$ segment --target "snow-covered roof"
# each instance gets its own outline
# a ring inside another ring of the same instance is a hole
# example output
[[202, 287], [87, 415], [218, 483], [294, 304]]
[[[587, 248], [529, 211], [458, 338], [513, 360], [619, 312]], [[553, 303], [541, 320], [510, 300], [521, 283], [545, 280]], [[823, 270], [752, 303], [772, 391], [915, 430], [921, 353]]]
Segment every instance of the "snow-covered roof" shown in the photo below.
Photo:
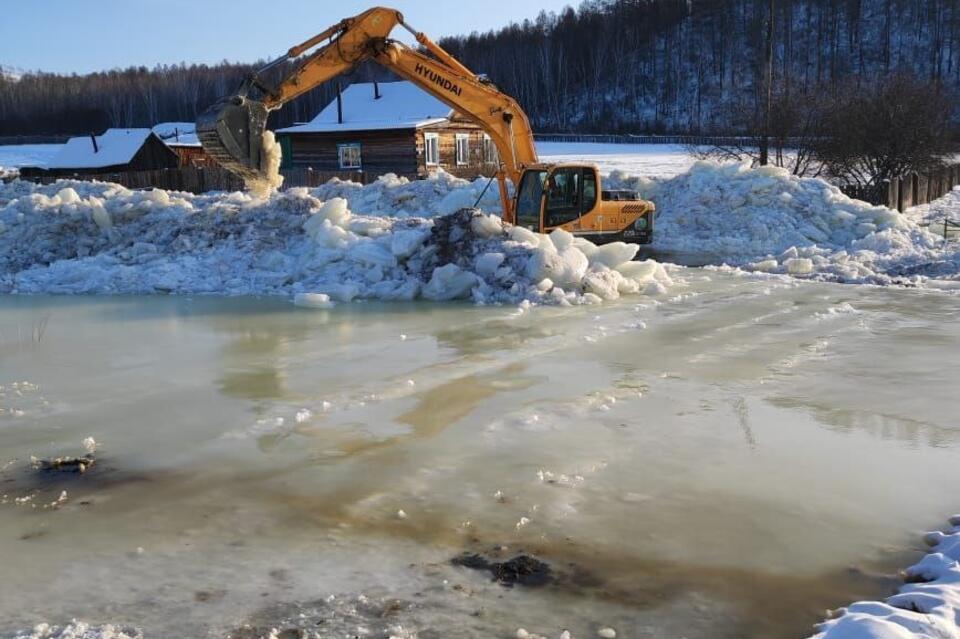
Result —
[[337, 100], [333, 100], [309, 123], [277, 130], [281, 133], [299, 133], [417, 128], [447, 121], [452, 115], [451, 108], [409, 81], [379, 83], [380, 98], [376, 100], [373, 83], [355, 83], [346, 88], [342, 94], [343, 124], [338, 123]]
[[196, 134], [196, 125], [192, 122], [167, 122], [155, 125], [152, 130], [159, 137], [169, 146], [192, 146], [197, 147], [202, 146]]
[[57, 155], [45, 167], [49, 169], [98, 168], [126, 164], [130, 162], [152, 133], [150, 129], [109, 129], [103, 134], [96, 137], [98, 149], [96, 153], [90, 136], [75, 137], [68, 140]]

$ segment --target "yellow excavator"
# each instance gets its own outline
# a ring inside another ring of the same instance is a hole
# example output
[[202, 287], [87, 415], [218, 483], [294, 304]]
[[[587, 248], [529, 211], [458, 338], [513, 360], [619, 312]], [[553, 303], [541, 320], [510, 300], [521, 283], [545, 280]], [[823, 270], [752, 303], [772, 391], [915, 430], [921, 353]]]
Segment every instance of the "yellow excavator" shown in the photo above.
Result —
[[[558, 227], [597, 243], [620, 240], [635, 243], [649, 243], [653, 237], [654, 205], [628, 190], [604, 190], [596, 165], [572, 163], [550, 164], [539, 162], [529, 119], [515, 100], [501, 92], [484, 76], [475, 74], [426, 36], [410, 27], [397, 10], [376, 7], [343, 21], [296, 46], [249, 77], [235, 94], [222, 99], [197, 119], [197, 131], [203, 146], [224, 168], [247, 179], [264, 179], [266, 166], [263, 140], [268, 112], [367, 60], [375, 61], [450, 106], [458, 114], [482, 127], [498, 148], [500, 166], [497, 174], [505, 221], [545, 234]], [[261, 77], [261, 73], [310, 52], [277, 86], [269, 86]], [[397, 25], [407, 29], [431, 56], [388, 38]], [[515, 185], [515, 195], [511, 198], [506, 180]]]

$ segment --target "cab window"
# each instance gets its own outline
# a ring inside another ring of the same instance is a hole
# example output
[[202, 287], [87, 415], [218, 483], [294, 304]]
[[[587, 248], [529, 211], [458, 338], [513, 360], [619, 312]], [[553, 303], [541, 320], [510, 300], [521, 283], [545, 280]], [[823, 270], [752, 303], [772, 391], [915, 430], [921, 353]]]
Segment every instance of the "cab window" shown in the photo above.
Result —
[[595, 170], [586, 167], [583, 171], [583, 195], [581, 203], [581, 214], [586, 214], [593, 210], [596, 203], [597, 195], [597, 180]]
[[[553, 172], [548, 179], [548, 192], [545, 225], [549, 227], [565, 224], [579, 218], [583, 199], [583, 179], [582, 168], [561, 168]], [[594, 183], [593, 191], [596, 188]]]
[[516, 211], [517, 225], [525, 227], [539, 232], [541, 202], [547, 171], [527, 170], [523, 175], [518, 193]]

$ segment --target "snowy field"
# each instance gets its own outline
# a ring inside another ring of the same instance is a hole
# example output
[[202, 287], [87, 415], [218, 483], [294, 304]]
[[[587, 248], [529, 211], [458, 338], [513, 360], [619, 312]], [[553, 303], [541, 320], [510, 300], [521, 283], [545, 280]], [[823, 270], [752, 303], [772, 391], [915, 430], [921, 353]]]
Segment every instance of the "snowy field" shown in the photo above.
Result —
[[[618, 169], [632, 175], [643, 175], [653, 177], [671, 177], [688, 169], [695, 160], [686, 153], [685, 147], [677, 145], [616, 145], [573, 143], [553, 143], [541, 142], [536, 145], [543, 161], [585, 161], [597, 163], [605, 174]], [[0, 170], [45, 164], [58, 152], [62, 145], [54, 144], [37, 145], [0, 145]]]
[[[590, 637], [609, 626], [627, 637], [795, 637], [810, 633], [825, 609], [895, 594], [888, 604], [858, 603], [819, 629], [825, 639], [956, 638], [959, 591], [957, 528], [926, 538], [934, 548], [908, 572], [909, 585], [890, 575], [921, 558], [915, 543], [959, 506], [948, 487], [960, 481], [954, 379], [960, 296], [960, 242], [945, 242], [928, 223], [957, 213], [960, 192], [904, 215], [850, 199], [822, 180], [795, 178], [778, 169], [692, 162], [678, 147], [606, 153], [604, 147], [555, 145], [550, 159], [597, 160], [611, 185], [635, 189], [658, 205], [654, 259], [636, 260], [637, 247], [616, 243], [600, 247], [558, 231], [548, 236], [503, 226], [494, 189], [470, 212], [486, 184], [442, 176], [412, 183], [389, 175], [366, 187], [344, 181], [257, 197], [242, 193], [189, 194], [69, 181], [43, 186], [18, 181], [0, 186], [0, 293], [0, 309], [0, 425], [12, 447], [0, 466], [13, 486], [0, 503], [0, 563], [30, 578], [0, 584], [0, 632], [79, 618], [94, 624], [89, 637], [109, 637], [105, 622], [140, 628], [149, 636], [222, 633], [242, 622], [269, 630], [326, 618], [339, 633], [405, 636], [457, 626], [468, 637], [529, 635]], [[24, 459], [55, 454], [89, 434], [102, 441], [119, 478], [79, 485], [80, 501], [31, 480]], [[507, 559], [503, 546], [554, 560], [559, 584], [543, 592], [509, 590], [448, 564], [460, 551]], [[102, 516], [116, 532], [92, 536], [80, 552], [54, 525], [102, 531]], [[95, 605], [79, 583], [93, 575], [109, 586]], [[670, 254], [697, 254], [706, 268], [686, 268], [663, 262]], [[21, 636], [68, 636], [76, 627], [34, 629]], [[149, 297], [61, 298], [42, 295], [79, 293]], [[188, 492], [185, 520], [167, 518]], [[40, 550], [22, 553], [3, 539], [27, 541]], [[42, 589], [58, 605], [35, 605]], [[194, 551], [210, 562], [197, 574]], [[344, 566], [343, 554], [366, 560]]]
[[0, 176], [18, 169], [24, 166], [43, 166], [59, 152], [63, 145], [59, 144], [32, 144], [30, 145], [0, 145]]
[[536, 146], [542, 162], [587, 162], [597, 164], [603, 174], [619, 171], [632, 176], [643, 176], [651, 178], [670, 178], [685, 172], [695, 163], [696, 159], [688, 153], [686, 147], [679, 145], [611, 144], [538, 142]]

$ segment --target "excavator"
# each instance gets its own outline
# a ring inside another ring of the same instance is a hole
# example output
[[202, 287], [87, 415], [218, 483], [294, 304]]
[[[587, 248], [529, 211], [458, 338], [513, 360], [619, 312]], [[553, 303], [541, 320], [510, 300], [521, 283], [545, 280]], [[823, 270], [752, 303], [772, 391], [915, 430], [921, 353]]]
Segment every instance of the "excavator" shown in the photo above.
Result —
[[[643, 244], [653, 240], [654, 205], [628, 190], [604, 190], [597, 165], [574, 163], [540, 163], [528, 117], [514, 99], [498, 90], [485, 76], [474, 73], [425, 35], [408, 25], [399, 11], [378, 6], [342, 21], [294, 47], [247, 78], [236, 93], [221, 99], [197, 119], [197, 132], [204, 148], [221, 166], [247, 180], [265, 179], [267, 162], [263, 139], [269, 112], [326, 81], [348, 71], [361, 62], [373, 60], [432, 95], [466, 119], [481, 127], [490, 137], [499, 152], [499, 166], [496, 173], [505, 222], [545, 234], [558, 227], [596, 243], [622, 241]], [[302, 56], [303, 60], [274, 87], [260, 77], [267, 71]], [[414, 49], [388, 37], [398, 25], [411, 33], [422, 48]], [[515, 194], [511, 197], [507, 180], [515, 186]]]

